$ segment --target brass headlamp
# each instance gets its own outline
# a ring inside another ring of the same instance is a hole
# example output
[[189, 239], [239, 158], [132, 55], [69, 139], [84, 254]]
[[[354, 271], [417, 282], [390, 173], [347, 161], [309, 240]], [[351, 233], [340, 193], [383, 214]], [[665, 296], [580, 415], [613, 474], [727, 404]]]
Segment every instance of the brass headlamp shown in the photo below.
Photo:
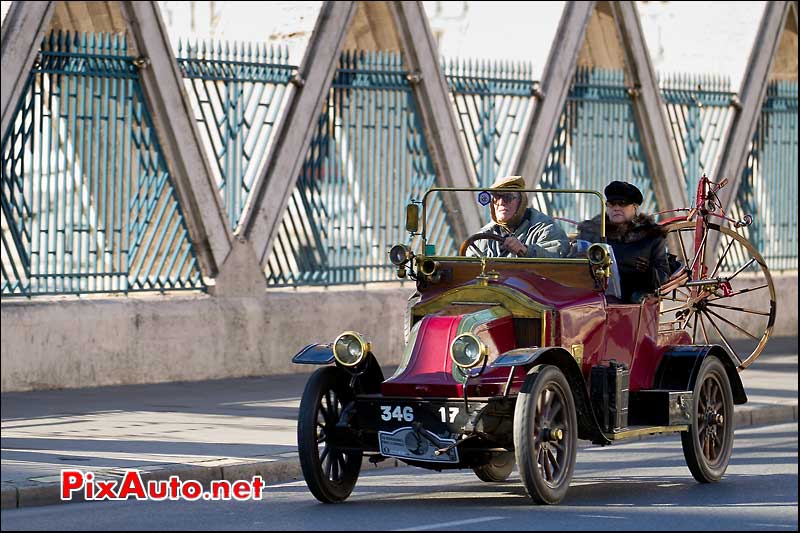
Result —
[[450, 355], [454, 363], [458, 366], [464, 369], [472, 368], [481, 363], [488, 353], [488, 348], [478, 337], [471, 333], [463, 333], [455, 338], [452, 342], [450, 348]]
[[388, 251], [390, 262], [397, 267], [397, 275], [400, 279], [406, 277], [406, 264], [413, 258], [413, 254], [411, 250], [408, 246], [401, 244], [396, 244]]
[[350, 367], [355, 366], [362, 361], [365, 356], [371, 349], [371, 345], [364, 338], [361, 334], [353, 331], [345, 331], [337, 337], [333, 344], [333, 353], [336, 360], [344, 366]]
[[587, 251], [587, 257], [592, 268], [592, 272], [599, 281], [603, 282], [612, 276], [610, 267], [612, 262], [612, 253], [610, 245], [603, 243], [595, 243], [590, 245]]

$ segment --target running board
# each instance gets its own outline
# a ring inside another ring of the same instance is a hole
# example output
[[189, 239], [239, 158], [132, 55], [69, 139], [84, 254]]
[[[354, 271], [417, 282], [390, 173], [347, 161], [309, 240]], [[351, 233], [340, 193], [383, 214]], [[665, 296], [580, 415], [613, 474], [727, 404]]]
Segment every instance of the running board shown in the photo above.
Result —
[[615, 441], [632, 438], [640, 436], [664, 433], [672, 433], [684, 431], [688, 431], [689, 425], [676, 425], [674, 426], [630, 426], [617, 432], [609, 433], [603, 432], [604, 436], [610, 440]]

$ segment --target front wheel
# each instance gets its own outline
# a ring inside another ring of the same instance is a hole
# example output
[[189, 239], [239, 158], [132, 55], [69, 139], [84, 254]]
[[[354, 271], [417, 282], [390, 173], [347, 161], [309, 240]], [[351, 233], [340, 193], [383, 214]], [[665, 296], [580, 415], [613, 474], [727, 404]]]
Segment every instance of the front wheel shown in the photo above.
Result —
[[566, 496], [575, 467], [577, 446], [577, 421], [576, 410], [571, 390], [562, 372], [556, 366], [544, 365], [533, 370], [527, 377], [522, 390], [518, 396], [514, 416], [514, 442], [518, 470], [527, 494], [536, 502], [542, 504], [557, 504]]
[[298, 450], [300, 463], [305, 480], [312, 494], [322, 503], [334, 503], [343, 501], [351, 494], [359, 475], [364, 452], [345, 451], [336, 446], [336, 435], [346, 434], [347, 428], [337, 427], [344, 408], [353, 400], [354, 394], [348, 385], [347, 376], [339, 368], [330, 366], [318, 369], [311, 377], [306, 386], [301, 399], [298, 424]]
[[693, 393], [694, 403], [693, 413], [689, 430], [681, 433], [681, 441], [687, 464], [694, 478], [701, 483], [717, 482], [721, 479], [727, 468], [732, 452], [734, 436], [734, 412], [732, 392], [728, 376], [721, 361], [716, 356], [707, 356], [701, 365]]

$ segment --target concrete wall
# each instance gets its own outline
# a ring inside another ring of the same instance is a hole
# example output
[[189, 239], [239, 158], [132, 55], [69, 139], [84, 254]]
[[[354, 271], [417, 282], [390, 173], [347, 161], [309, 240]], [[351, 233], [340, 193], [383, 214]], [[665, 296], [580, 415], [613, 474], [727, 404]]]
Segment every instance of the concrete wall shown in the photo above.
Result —
[[[225, 378], [296, 372], [301, 368], [291, 364], [290, 359], [301, 347], [313, 342], [330, 342], [342, 331], [350, 329], [363, 333], [373, 344], [376, 355], [382, 363], [398, 363], [403, 344], [403, 315], [413, 285], [394, 283], [366, 288], [309, 289], [294, 291], [270, 290], [256, 297], [191, 296], [175, 297], [160, 296], [72, 300], [28, 301], [3, 300], [0, 309], [2, 391], [88, 387], [108, 385]], [[797, 335], [797, 273], [773, 276], [779, 303], [774, 335]]]
[[784, 273], [772, 273], [773, 281], [777, 295], [777, 315], [774, 334], [778, 336], [798, 336], [798, 273], [795, 271]]
[[[790, 276], [782, 274], [772, 273], [773, 282], [776, 294], [776, 317], [773, 335], [796, 335], [798, 330], [797, 325], [798, 305], [797, 301], [798, 291], [798, 281], [796, 275]], [[717, 307], [709, 309], [729, 319], [739, 327], [751, 333], [760, 335], [767, 326], [767, 318], [753, 313], [731, 312]], [[738, 295], [719, 303], [759, 311], [765, 311], [769, 309], [769, 292], [762, 289]], [[734, 287], [737, 291], [747, 287], [763, 286], [764, 278], [760, 276], [750, 276], [746, 274], [741, 274], [736, 278]], [[744, 337], [737, 329], [726, 324], [717, 318], [715, 322], [727, 338]], [[707, 323], [709, 338], [713, 341], [720, 338]]]
[[258, 297], [187, 297], [109, 298], [100, 300], [22, 301], [3, 300], [1, 307], [2, 392], [14, 391], [224, 378], [296, 372], [304, 369], [290, 363], [291, 357], [306, 345], [315, 342], [332, 342], [339, 333], [349, 329], [361, 332], [373, 343], [375, 353], [381, 362], [398, 363], [403, 345], [403, 318], [408, 298], [414, 287], [407, 283], [368, 289], [296, 291], [268, 291]]

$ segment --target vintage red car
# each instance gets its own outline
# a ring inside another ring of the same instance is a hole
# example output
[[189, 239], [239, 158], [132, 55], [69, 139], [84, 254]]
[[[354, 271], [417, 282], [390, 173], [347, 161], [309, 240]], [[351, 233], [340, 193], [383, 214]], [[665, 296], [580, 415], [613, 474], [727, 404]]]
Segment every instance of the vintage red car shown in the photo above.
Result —
[[[307, 486], [318, 500], [329, 503], [346, 500], [356, 484], [364, 456], [376, 463], [392, 456], [410, 465], [436, 470], [470, 468], [485, 482], [505, 481], [516, 464], [526, 493], [537, 503], [554, 504], [565, 498], [573, 475], [579, 438], [602, 446], [646, 434], [679, 433], [690, 472], [700, 482], [718, 482], [729, 464], [734, 436], [734, 405], [748, 401], [739, 374], [762, 350], [774, 320], [774, 289], [762, 257], [738, 234], [711, 222], [713, 185], [707, 181], [693, 213], [667, 221], [680, 268], [661, 290], [636, 304], [622, 303], [606, 293], [613, 271], [613, 254], [608, 243], [593, 243], [584, 257], [555, 259], [464, 257], [466, 246], [482, 236], [470, 236], [462, 245], [458, 256], [437, 255], [426, 240], [425, 214], [432, 197], [458, 191], [476, 196], [480, 189], [432, 189], [419, 204], [409, 204], [407, 226], [422, 254], [400, 244], [389, 252], [400, 277], [410, 276], [417, 281], [418, 295], [410, 300], [408, 337], [406, 347], [374, 347], [357, 332], [345, 331], [331, 343], [308, 345], [293, 358], [294, 363], [324, 365], [310, 377], [302, 397], [298, 425], [299, 456]], [[714, 342], [708, 312], [753, 312], [737, 303], [738, 295], [767, 288], [767, 305], [758, 315], [766, 323], [742, 358], [721, 326]], [[704, 250], [715, 231], [721, 246], [752, 257], [746, 267], [730, 276]], [[379, 364], [380, 353], [403, 348], [402, 361], [393, 376], [385, 378]], [[736, 284], [746, 273], [767, 279], [765, 286], [754, 290], [750, 280], [740, 289]], [[602, 196], [594, 191], [562, 191], [566, 194], [583, 194], [603, 208]], [[527, 190], [532, 194], [555, 194], [551, 191]], [[418, 206], [422, 207], [421, 229]]]

